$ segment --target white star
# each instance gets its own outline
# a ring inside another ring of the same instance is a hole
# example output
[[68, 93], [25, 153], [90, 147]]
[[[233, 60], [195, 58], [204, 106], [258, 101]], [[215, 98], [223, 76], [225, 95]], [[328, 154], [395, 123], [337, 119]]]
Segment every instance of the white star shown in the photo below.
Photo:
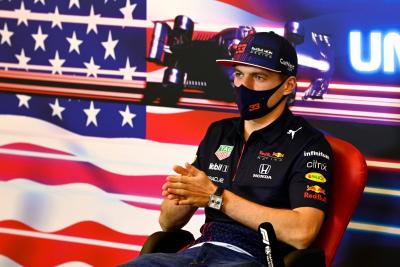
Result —
[[51, 62], [52, 68], [52, 74], [56, 74], [57, 73], [62, 74], [62, 65], [64, 64], [65, 60], [66, 59], [61, 59], [59, 58], [59, 54], [57, 50], [56, 49], [55, 56], [53, 59], [49, 59], [50, 64]]
[[28, 102], [31, 98], [31, 96], [25, 95], [21, 95], [17, 94], [16, 96], [19, 100], [18, 108], [19, 107], [20, 107], [24, 106], [29, 109], [29, 104]]
[[30, 57], [26, 57], [25, 54], [24, 49], [21, 49], [21, 53], [19, 54], [15, 54], [16, 58], [17, 56], [18, 62], [18, 66], [22, 68], [29, 69], [26, 67], [28, 67], [27, 63], [29, 62], [31, 58]]
[[135, 116], [136, 118], [136, 114], [130, 112], [129, 106], [127, 104], [126, 107], [125, 111], [119, 110], [119, 112], [123, 118], [122, 125], [123, 127], [125, 124], [129, 124], [133, 129], [133, 125], [132, 120]]
[[52, 117], [55, 116], [59, 117], [60, 120], [62, 120], [62, 113], [65, 109], [64, 107], [60, 106], [57, 97], [54, 104], [50, 103], [49, 104], [49, 105], [52, 109]]
[[56, 5], [54, 13], [49, 13], [51, 16], [52, 24], [51, 28], [54, 28], [56, 26], [60, 28], [58, 29], [62, 29], [61, 17], [58, 10], [58, 8]]
[[124, 81], [125, 80], [132, 80], [132, 77], [135, 73], [136, 67], [131, 67], [130, 65], [129, 58], [127, 58], [126, 64], [125, 68], [119, 68], [120, 72], [122, 73]]
[[130, 0], [126, 0], [126, 4], [125, 7], [121, 8], [120, 7], [120, 11], [124, 16], [124, 20], [132, 20], [133, 18], [133, 14], [132, 14], [136, 6], [136, 4], [130, 4]]
[[14, 12], [15, 16], [18, 18], [17, 25], [17, 26], [21, 24], [21, 22], [27, 26], [28, 26], [28, 18], [31, 11], [25, 9], [24, 3], [22, 0], [21, 4], [20, 9], [15, 9]]
[[41, 4], [45, 5], [45, 0], [35, 0], [34, 3], [35, 4], [38, 2], [43, 3]]
[[4, 27], [1, 31], [0, 29], [1, 41], [0, 45], [1, 44], [5, 43], [9, 44], [10, 47], [11, 45], [11, 40], [10, 38], [14, 33], [8, 30], [7, 22], [6, 24], [5, 22]]
[[69, 52], [71, 52], [75, 50], [78, 54], [80, 54], [80, 50], [79, 48], [80, 44], [84, 41], [77, 39], [75, 31], [73, 31], [72, 37], [68, 37], [66, 38], [70, 44]]
[[91, 6], [91, 8], [89, 16], [87, 19], [88, 23], [87, 28], [87, 35], [91, 31], [93, 30], [96, 34], [97, 32], [97, 26], [96, 21], [100, 18], [100, 14], [96, 14], [95, 15], [93, 6]]
[[70, 0], [69, 4], [69, 8], [70, 10], [73, 5], [74, 5], [78, 8], [80, 8], [80, 5], [79, 0]]
[[115, 61], [115, 47], [119, 41], [120, 40], [112, 40], [112, 36], [111, 31], [109, 31], [108, 38], [108, 40], [104, 42], [102, 42], [102, 44], [105, 49], [105, 54], [104, 59], [107, 59], [108, 56], [111, 56]]
[[87, 77], [89, 77], [91, 75], [95, 77], [97, 77], [97, 72], [100, 68], [100, 66], [95, 64], [95, 63], [93, 59], [93, 57], [91, 57], [89, 64], [88, 62], [84, 62], [84, 64], [86, 67], [88, 71], [87, 72]]
[[102, 110], [100, 109], [96, 109], [95, 110], [94, 105], [92, 100], [90, 103], [90, 108], [88, 109], [84, 109], [84, 111], [87, 116], [86, 126], [90, 125], [90, 123], [93, 123], [96, 127], [97, 125], [97, 117], [96, 119], [97, 114]]
[[48, 36], [48, 34], [43, 34], [42, 31], [41, 26], [38, 27], [38, 32], [36, 34], [32, 34], [32, 38], [33, 37], [35, 41], [35, 45], [34, 49], [35, 51], [39, 48], [40, 48], [44, 51], [46, 50], [44, 42]]

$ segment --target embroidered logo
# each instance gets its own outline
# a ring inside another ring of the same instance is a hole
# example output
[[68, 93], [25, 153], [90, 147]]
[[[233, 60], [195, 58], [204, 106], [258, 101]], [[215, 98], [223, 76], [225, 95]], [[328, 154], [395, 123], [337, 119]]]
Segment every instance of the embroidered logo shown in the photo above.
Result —
[[227, 158], [231, 155], [231, 153], [233, 150], [234, 146], [222, 145], [220, 145], [218, 149], [215, 153], [215, 154], [219, 160], [223, 160]]
[[263, 160], [267, 160], [269, 159], [275, 161], [282, 161], [284, 158], [285, 154], [284, 154], [280, 152], [272, 152], [264, 151], [260, 150], [258, 155], [257, 159]]
[[302, 129], [302, 127], [301, 127], [296, 130], [289, 129], [287, 133], [287, 134], [291, 135], [292, 139], [294, 139], [294, 136], [297, 132], [298, 131]]

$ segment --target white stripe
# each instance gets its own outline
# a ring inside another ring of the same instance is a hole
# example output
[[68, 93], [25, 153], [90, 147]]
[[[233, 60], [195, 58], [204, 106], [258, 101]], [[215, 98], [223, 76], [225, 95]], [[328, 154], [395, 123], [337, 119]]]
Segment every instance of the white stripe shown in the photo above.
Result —
[[81, 244], [98, 246], [111, 248], [128, 250], [137, 251], [141, 250], [142, 246], [122, 243], [106, 241], [99, 240], [79, 237], [74, 237], [66, 235], [53, 234], [47, 233], [43, 233], [25, 230], [9, 229], [11, 228], [0, 227], [0, 233], [29, 237], [54, 240], [73, 243], [77, 243]]
[[[18, 63], [0, 62], [0, 67], [10, 69], [30, 70], [41, 71], [45, 71], [52, 72], [53, 67], [48, 65], [39, 65], [27, 64], [25, 68], [25, 66], [21, 67]], [[88, 70], [85, 68], [65, 67], [61, 67], [60, 69], [63, 74], [72, 73], [78, 73], [87, 74]], [[100, 69], [95, 73], [102, 75], [123, 76], [123, 72], [122, 74], [120, 70], [114, 70]], [[144, 72], [136, 72], [136, 70], [132, 76], [135, 77], [148, 77], [153, 75], [155, 74]]]
[[374, 224], [370, 224], [358, 222], [356, 222], [353, 221], [349, 223], [348, 228], [354, 230], [359, 230], [371, 232], [385, 233], [388, 234], [400, 235], [400, 228], [398, 227], [391, 227], [380, 225]]
[[4, 255], [0, 255], [0, 266], [5, 267], [24, 267], [12, 259]]
[[294, 112], [296, 116], [297, 115], [310, 116], [315, 116], [320, 118], [322, 117], [331, 118], [329, 119], [335, 118], [339, 118], [355, 120], [374, 121], [378, 122], [379, 123], [385, 122], [392, 123], [400, 123], [400, 121], [395, 119], [379, 118], [371, 118], [358, 116], [340, 115], [323, 114], [316, 112], [317, 113], [301, 112]]
[[400, 197], [400, 190], [389, 189], [373, 187], [365, 187], [364, 192], [365, 193], [379, 194], [384, 195]]
[[371, 167], [387, 168], [392, 169], [396, 169], [400, 170], [400, 163], [392, 162], [377, 161], [371, 160], [366, 160], [368, 166]]
[[[113, 195], [107, 193], [103, 190], [93, 185], [84, 183], [73, 183], [61, 185], [47, 185], [26, 179], [14, 179], [7, 181], [0, 181], [0, 221], [11, 220], [19, 221], [37, 230], [44, 232], [54, 232], [83, 221], [91, 221], [96, 222], [121, 233], [135, 235], [148, 235], [161, 229], [158, 223], [159, 211], [130, 205], [116, 198], [121, 196], [117, 194]], [[204, 214], [195, 214], [185, 228], [195, 234], [204, 222]]]
[[[396, 107], [396, 108], [400, 107], [400, 99], [390, 98], [369, 97], [353, 96], [344, 95], [330, 94], [325, 94], [322, 99], [314, 99], [306, 101], [308, 102], [331, 103], [349, 104], [356, 105], [381, 106], [390, 107]], [[296, 95], [296, 100], [301, 101], [305, 93], [299, 91]]]
[[68, 262], [54, 266], [57, 267], [90, 267], [93, 265], [90, 265], [84, 262], [76, 261], [72, 261]]
[[[125, 175], [167, 175], [173, 173], [172, 168], [175, 164], [181, 164], [191, 160], [196, 153], [197, 146], [157, 142], [138, 138], [110, 138], [82, 136], [64, 129], [60, 127], [39, 119], [13, 115], [0, 115], [0, 147], [9, 144], [18, 143], [22, 142], [64, 152], [70, 155], [57, 155], [56, 158], [70, 160], [78, 159], [95, 165], [110, 172]], [[53, 156], [46, 153], [40, 152], [33, 152], [32, 156], [42, 156], [44, 157]]]
[[321, 108], [303, 107], [293, 106], [292, 105], [291, 110], [295, 112], [303, 112], [319, 114], [329, 114], [334, 116], [337, 115], [346, 115], [350, 117], [357, 116], [359, 116], [371, 118], [377, 118], [381, 119], [382, 118], [400, 120], [400, 114], [387, 113], [379, 112], [356, 111], [352, 110], [336, 109], [325, 109]]

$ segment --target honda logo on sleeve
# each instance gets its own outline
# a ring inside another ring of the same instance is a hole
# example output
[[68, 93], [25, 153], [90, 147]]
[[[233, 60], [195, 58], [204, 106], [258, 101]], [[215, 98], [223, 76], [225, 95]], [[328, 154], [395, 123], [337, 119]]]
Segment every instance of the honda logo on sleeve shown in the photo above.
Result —
[[271, 165], [267, 164], [260, 164], [259, 168], [259, 172], [260, 174], [264, 174], [264, 175], [268, 174], [271, 168]]

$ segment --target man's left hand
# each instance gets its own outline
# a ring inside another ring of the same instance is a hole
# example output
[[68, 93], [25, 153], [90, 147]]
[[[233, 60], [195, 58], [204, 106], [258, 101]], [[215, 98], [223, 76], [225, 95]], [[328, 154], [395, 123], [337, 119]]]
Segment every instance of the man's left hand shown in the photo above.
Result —
[[186, 162], [185, 167], [179, 166], [174, 166], [174, 171], [181, 175], [169, 176], [167, 177], [166, 182], [162, 187], [162, 195], [167, 198], [173, 200], [177, 200], [177, 205], [191, 205], [199, 207], [203, 207], [207, 206], [209, 200], [209, 196], [216, 191], [217, 186], [212, 183], [204, 172]]

